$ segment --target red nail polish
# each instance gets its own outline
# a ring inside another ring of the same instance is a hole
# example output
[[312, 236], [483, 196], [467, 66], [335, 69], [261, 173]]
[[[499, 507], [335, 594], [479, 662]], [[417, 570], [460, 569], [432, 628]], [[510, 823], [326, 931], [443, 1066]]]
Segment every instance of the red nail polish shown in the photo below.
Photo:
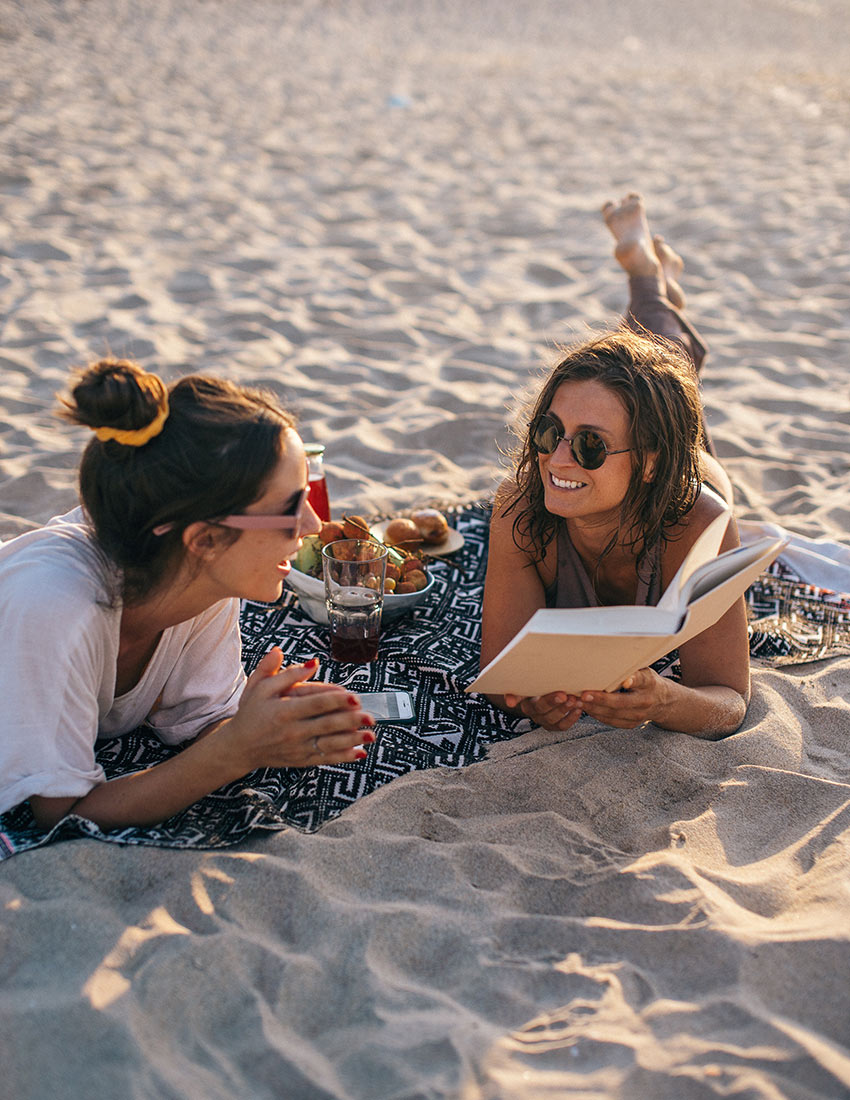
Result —
[[372, 732], [367, 730], [363, 735], [363, 741], [369, 744], [374, 743], [376, 739], [376, 735]]
[[375, 725], [375, 721], [372, 717], [368, 715], [364, 715], [361, 724], [365, 726], [372, 727]]
[[359, 702], [356, 697], [352, 695], [347, 695], [347, 702], [349, 706], [359, 706]]
[[303, 667], [307, 668], [314, 667], [318, 666], [319, 662], [318, 658], [314, 657], [304, 662]]
[[366, 751], [361, 749], [355, 752], [355, 760], [362, 760], [366, 759], [368, 755]]

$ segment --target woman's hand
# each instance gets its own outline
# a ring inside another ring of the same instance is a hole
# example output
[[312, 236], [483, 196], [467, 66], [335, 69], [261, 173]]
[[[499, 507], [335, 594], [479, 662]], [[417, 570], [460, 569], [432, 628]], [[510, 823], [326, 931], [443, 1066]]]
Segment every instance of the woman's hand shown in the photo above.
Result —
[[650, 668], [642, 668], [626, 679], [620, 690], [613, 692], [592, 691], [581, 693], [579, 705], [588, 715], [610, 726], [627, 729], [635, 728], [654, 720], [664, 709], [669, 699], [671, 682], [661, 677]]
[[672, 679], [662, 677], [649, 668], [642, 668], [625, 680], [620, 691], [609, 693], [594, 691], [582, 693], [579, 704], [588, 715], [613, 727], [632, 729], [651, 722], [661, 728], [689, 734], [710, 740], [726, 736], [739, 728], [746, 714], [749, 693], [724, 684], [689, 685]]
[[572, 727], [581, 716], [583, 707], [577, 697], [560, 692], [556, 692], [537, 697], [525, 697], [514, 695], [504, 695], [504, 702], [506, 707], [517, 710], [540, 726], [550, 731], [564, 731]]
[[301, 767], [329, 763], [352, 762], [366, 757], [362, 744], [375, 740], [370, 728], [375, 721], [362, 710], [357, 697], [338, 685], [308, 682], [318, 668], [315, 660], [302, 665], [283, 667], [283, 653], [276, 647], [265, 655], [246, 683], [237, 714], [216, 732], [240, 761], [244, 761], [243, 774], [260, 767]]
[[618, 692], [591, 691], [578, 696], [557, 692], [538, 697], [504, 696], [506, 705], [518, 709], [538, 725], [550, 731], [563, 731], [569, 729], [584, 713], [608, 725], [620, 728], [636, 728], [653, 720], [653, 716], [663, 708], [667, 701], [669, 681], [665, 681], [648, 667], [636, 672], [626, 680]]

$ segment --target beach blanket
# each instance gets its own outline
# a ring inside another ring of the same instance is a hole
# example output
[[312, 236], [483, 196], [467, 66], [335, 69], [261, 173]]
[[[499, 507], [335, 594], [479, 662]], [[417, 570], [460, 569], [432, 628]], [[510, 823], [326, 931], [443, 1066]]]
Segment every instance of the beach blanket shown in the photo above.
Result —
[[[489, 505], [478, 503], [452, 511], [449, 519], [466, 541], [453, 560], [434, 564], [435, 583], [426, 600], [407, 616], [386, 626], [381, 638], [379, 659], [367, 665], [338, 664], [329, 658], [327, 628], [313, 623], [299, 607], [297, 597], [287, 589], [276, 605], [245, 603], [241, 621], [246, 671], [250, 672], [273, 645], [280, 644], [290, 663], [319, 657], [318, 679], [338, 682], [356, 691], [407, 690], [415, 697], [416, 721], [410, 727], [381, 721], [376, 728], [377, 739], [363, 762], [298, 769], [261, 769], [217, 791], [158, 826], [104, 831], [85, 819], [71, 814], [46, 835], [37, 829], [26, 803], [0, 817], [0, 858], [58, 840], [85, 836], [120, 844], [213, 848], [238, 844], [253, 833], [288, 827], [312, 832], [366, 794], [410, 771], [438, 767], [458, 768], [482, 759], [493, 744], [534, 728], [528, 719], [512, 719], [479, 696], [464, 693], [478, 671], [481, 606], [487, 557]], [[781, 558], [747, 593], [751, 624], [751, 653], [755, 664], [778, 666], [850, 654], [850, 596], [804, 583]], [[153, 766], [177, 751], [162, 744], [150, 730], [144, 729], [99, 744], [97, 757], [108, 778]]]

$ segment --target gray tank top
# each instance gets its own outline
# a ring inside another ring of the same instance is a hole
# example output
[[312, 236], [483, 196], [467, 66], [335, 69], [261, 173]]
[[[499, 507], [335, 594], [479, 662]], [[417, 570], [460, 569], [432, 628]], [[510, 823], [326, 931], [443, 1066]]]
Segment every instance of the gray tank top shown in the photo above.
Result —
[[[558, 608], [600, 607], [600, 602], [582, 561], [571, 541], [565, 523], [560, 523], [557, 537], [557, 576], [555, 582], [546, 591], [547, 607]], [[635, 605], [646, 606], [656, 606], [661, 595], [661, 543], [656, 543], [645, 559], [638, 575]]]

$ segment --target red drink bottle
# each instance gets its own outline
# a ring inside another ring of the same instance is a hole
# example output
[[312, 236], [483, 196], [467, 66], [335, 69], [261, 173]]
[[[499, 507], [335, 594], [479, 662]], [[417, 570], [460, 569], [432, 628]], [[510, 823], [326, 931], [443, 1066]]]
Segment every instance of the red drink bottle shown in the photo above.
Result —
[[330, 521], [330, 510], [327, 486], [323, 466], [323, 459], [325, 446], [321, 444], [305, 444], [305, 450], [308, 466], [308, 502], [321, 521]]

